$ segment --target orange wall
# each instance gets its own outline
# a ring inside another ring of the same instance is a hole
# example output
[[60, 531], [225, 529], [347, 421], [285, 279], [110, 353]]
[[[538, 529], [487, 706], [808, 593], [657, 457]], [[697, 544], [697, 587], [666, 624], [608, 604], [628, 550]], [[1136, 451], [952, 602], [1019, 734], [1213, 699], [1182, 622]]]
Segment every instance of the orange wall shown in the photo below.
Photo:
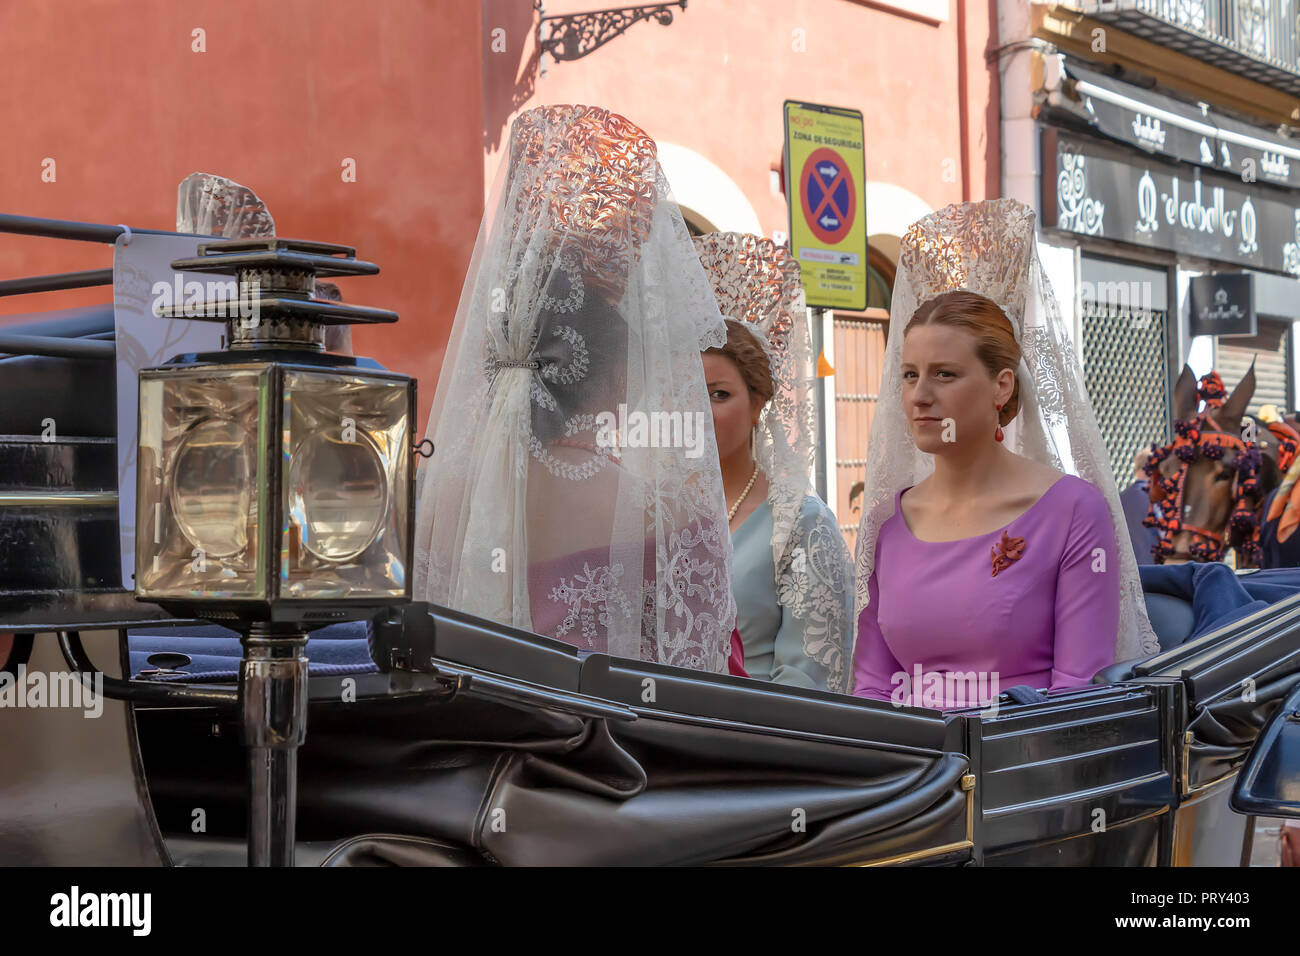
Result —
[[[690, 0], [685, 13], [676, 7], [671, 25], [642, 21], [583, 59], [558, 63], [546, 56], [547, 76], [537, 77], [533, 39], [505, 54], [484, 54], [484, 88], [488, 178], [492, 178], [510, 120], [519, 110], [540, 104], [587, 103], [621, 112], [653, 136], [691, 149], [723, 169], [744, 192], [767, 234], [787, 228], [785, 199], [771, 188], [770, 167], [780, 159], [783, 138], [782, 101], [795, 98], [863, 111], [867, 146], [867, 178], [903, 186], [936, 208], [947, 203], [996, 195], [999, 169], [995, 73], [985, 64], [992, 4], [989, 0], [953, 0], [947, 21], [936, 25], [871, 4], [844, 0]], [[505, 29], [508, 43], [529, 16], [532, 0], [484, 0], [484, 41], [496, 26]], [[547, 15], [619, 5], [591, 0], [547, 0]], [[962, 129], [958, 106], [964, 100], [969, 112], [969, 183], [963, 187]], [[959, 75], [959, 45], [966, 46], [965, 97]], [[804, 53], [794, 49], [801, 29]]]
[[[0, 212], [165, 229], [175, 226], [176, 184], [192, 171], [216, 172], [250, 186], [267, 202], [281, 235], [346, 243], [382, 267], [380, 276], [339, 282], [346, 299], [400, 312], [398, 326], [356, 333], [357, 351], [421, 379], [422, 409], [427, 411], [481, 213], [482, 193], [480, 6], [475, 0], [313, 0], [28, 0], [0, 5], [0, 130]], [[0, 235], [0, 278], [111, 266], [111, 248], [103, 245]], [[102, 289], [0, 298], [0, 324], [6, 315], [111, 301], [111, 291]], [[345, 156], [357, 160], [357, 182], [345, 184], [339, 175]], [[57, 161], [57, 183], [41, 182], [43, 158]], [[206, 53], [193, 52], [191, 30], [206, 29]]]
[[[193, 170], [221, 173], [253, 188], [267, 201], [281, 235], [344, 242], [382, 267], [381, 276], [340, 282], [347, 299], [400, 312], [397, 327], [357, 332], [357, 351], [419, 378], [427, 410], [473, 245], [488, 180], [494, 175], [511, 117], [539, 103], [586, 102], [620, 111], [655, 136], [696, 151], [723, 169], [743, 190], [767, 234], [786, 228], [785, 200], [772, 189], [770, 169], [780, 158], [784, 98], [860, 108], [866, 117], [868, 179], [901, 185], [937, 208], [945, 203], [995, 194], [997, 178], [995, 75], [985, 64], [992, 0], [952, 2], [948, 21], [934, 25], [862, 0], [692, 0], [668, 27], [645, 21], [582, 60], [547, 64], [547, 76], [538, 76], [532, 0], [97, 0], [36, 0], [0, 6], [0, 50], [5, 96], [0, 102], [0, 212], [171, 229], [177, 183]], [[106, 246], [0, 235], [0, 278], [107, 267], [112, 255]], [[0, 298], [0, 316], [109, 301], [108, 289]], [[547, 14], [614, 6], [612, 0], [548, 0]], [[358, 182], [341, 182], [343, 158], [357, 159]], [[57, 183], [40, 181], [45, 156], [57, 160]], [[191, 30], [205, 28], [207, 53], [192, 52]], [[493, 29], [504, 29], [505, 52], [492, 51]], [[793, 49], [800, 29], [805, 52]]]

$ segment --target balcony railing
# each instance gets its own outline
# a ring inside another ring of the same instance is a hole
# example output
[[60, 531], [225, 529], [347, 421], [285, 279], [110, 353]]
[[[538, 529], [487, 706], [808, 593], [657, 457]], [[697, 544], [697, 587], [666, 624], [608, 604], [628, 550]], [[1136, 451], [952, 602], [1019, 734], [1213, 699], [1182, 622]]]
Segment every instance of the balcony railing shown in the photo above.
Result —
[[1121, 29], [1238, 74], [1300, 96], [1300, 0], [1085, 0], [1066, 4], [1095, 19], [1114, 24]]

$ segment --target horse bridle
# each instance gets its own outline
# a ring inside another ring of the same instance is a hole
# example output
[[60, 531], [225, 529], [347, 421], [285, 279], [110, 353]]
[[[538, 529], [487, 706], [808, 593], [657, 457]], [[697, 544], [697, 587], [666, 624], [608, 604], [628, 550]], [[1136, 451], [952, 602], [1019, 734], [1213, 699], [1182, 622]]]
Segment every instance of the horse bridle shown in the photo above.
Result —
[[[1226, 432], [1213, 417], [1213, 410], [1223, 406], [1228, 395], [1217, 372], [1211, 371], [1199, 380], [1196, 390], [1198, 402], [1206, 406], [1191, 418], [1175, 421], [1175, 440], [1163, 447], [1153, 446], [1145, 470], [1150, 480], [1150, 509], [1142, 524], [1161, 530], [1160, 537], [1152, 552], [1156, 562], [1162, 564], [1176, 553], [1172, 541], [1180, 532], [1192, 535], [1187, 552], [1192, 559], [1203, 561], [1220, 561], [1227, 545], [1237, 547], [1248, 561], [1257, 565], [1261, 555], [1258, 511], [1262, 503], [1257, 501], [1262, 454], [1259, 443]], [[1232, 492], [1233, 507], [1228, 519], [1226, 537], [1208, 529], [1187, 524], [1182, 520], [1185, 482], [1191, 464], [1199, 456], [1214, 460], [1222, 459], [1228, 450], [1237, 452], [1230, 465], [1235, 471]], [[1279, 442], [1279, 470], [1287, 469], [1300, 448], [1300, 434], [1284, 423], [1271, 422], [1266, 426]], [[1159, 464], [1172, 454], [1182, 462], [1175, 475], [1167, 478], [1159, 472]], [[1165, 512], [1163, 502], [1173, 501], [1173, 512]], [[1161, 505], [1162, 516], [1156, 517], [1156, 505]]]
[[[1162, 532], [1153, 553], [1158, 564], [1177, 554], [1172, 541], [1179, 533], [1191, 534], [1188, 555], [1197, 561], [1219, 561], [1225, 550], [1225, 535], [1183, 521], [1185, 482], [1191, 464], [1199, 455], [1214, 461], [1223, 458], [1228, 451], [1235, 451], [1232, 497], [1234, 504], [1228, 523], [1230, 541], [1234, 537], [1242, 539], [1233, 544], [1241, 547], [1252, 561], [1258, 561], [1258, 524], [1254, 508], [1246, 502], [1258, 490], [1259, 445], [1222, 430], [1208, 409], [1191, 418], [1175, 422], [1176, 439], [1162, 448], [1154, 446], [1146, 468], [1153, 491], [1148, 516], [1143, 521], [1144, 526], [1157, 528]], [[1174, 476], [1168, 478], [1159, 472], [1159, 464], [1171, 454], [1182, 462]], [[1162, 505], [1163, 517], [1155, 516], [1155, 505]], [[1172, 503], [1167, 511], [1163, 504], [1171, 499]]]

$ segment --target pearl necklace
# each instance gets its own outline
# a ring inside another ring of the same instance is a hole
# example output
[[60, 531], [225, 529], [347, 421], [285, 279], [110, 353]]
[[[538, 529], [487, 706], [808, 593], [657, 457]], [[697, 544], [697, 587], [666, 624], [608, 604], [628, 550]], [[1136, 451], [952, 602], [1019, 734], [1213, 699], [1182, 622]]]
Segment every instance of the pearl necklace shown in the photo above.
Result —
[[750, 492], [756, 480], [758, 472], [758, 466], [756, 462], [753, 471], [741, 495], [734, 505], [729, 509], [728, 516], [729, 523], [734, 519], [741, 505], [745, 500]]

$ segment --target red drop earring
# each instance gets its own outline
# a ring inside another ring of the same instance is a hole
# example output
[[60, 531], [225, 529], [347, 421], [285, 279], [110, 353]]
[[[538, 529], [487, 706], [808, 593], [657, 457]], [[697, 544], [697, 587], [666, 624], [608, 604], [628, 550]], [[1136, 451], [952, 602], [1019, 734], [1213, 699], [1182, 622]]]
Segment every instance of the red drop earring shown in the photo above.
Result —
[[[1004, 434], [1001, 426], [1000, 421], [995, 430], [994, 437], [996, 442], [1002, 442], [1004, 439]], [[1001, 405], [995, 406], [1000, 418]]]

